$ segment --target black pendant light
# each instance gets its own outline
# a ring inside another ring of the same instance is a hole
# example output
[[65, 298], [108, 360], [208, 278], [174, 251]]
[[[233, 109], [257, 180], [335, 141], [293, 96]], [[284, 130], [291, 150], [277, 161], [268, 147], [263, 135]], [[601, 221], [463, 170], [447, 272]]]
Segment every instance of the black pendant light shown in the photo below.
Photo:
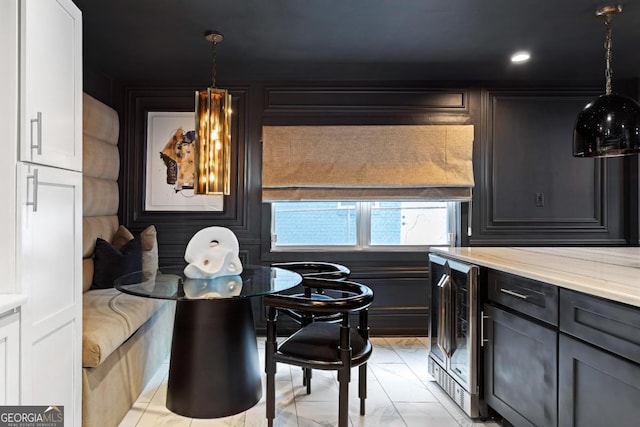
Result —
[[606, 38], [605, 42], [606, 56], [606, 92], [590, 103], [580, 112], [575, 124], [573, 143], [573, 157], [609, 157], [640, 153], [640, 104], [631, 98], [617, 94], [611, 94], [611, 82], [612, 78], [611, 63], [611, 24], [612, 16], [622, 12], [622, 5], [610, 5], [597, 10], [595, 15], [604, 18], [606, 27]]

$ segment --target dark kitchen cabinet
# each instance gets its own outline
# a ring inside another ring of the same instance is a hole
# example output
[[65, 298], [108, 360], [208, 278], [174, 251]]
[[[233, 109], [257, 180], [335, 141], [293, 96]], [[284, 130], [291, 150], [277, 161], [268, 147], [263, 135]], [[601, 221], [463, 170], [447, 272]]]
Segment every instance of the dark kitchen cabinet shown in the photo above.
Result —
[[486, 403], [515, 426], [536, 426], [553, 427], [557, 426], [557, 335], [556, 331], [538, 322], [485, 303], [483, 312], [484, 332], [484, 379], [484, 395]]
[[638, 425], [640, 416], [640, 313], [637, 308], [572, 291], [561, 289], [560, 296], [561, 305], [559, 351], [559, 426], [564, 427], [591, 427], [602, 426], [629, 427]]
[[604, 426], [627, 427], [638, 427], [640, 412], [640, 366], [627, 360], [563, 334], [560, 334], [559, 375], [559, 427], [600, 427]]
[[[476, 339], [478, 344], [478, 400], [482, 417], [495, 412], [509, 427], [621, 427], [640, 426], [640, 308], [634, 290], [636, 271], [623, 268], [628, 262], [622, 252], [602, 252], [608, 259], [600, 265], [588, 261], [577, 274], [562, 273], [555, 263], [547, 267], [515, 250], [514, 262], [501, 264], [508, 272], [491, 266], [507, 259], [503, 254], [509, 252], [489, 248], [477, 250], [463, 248], [445, 252], [453, 261], [478, 264], [478, 287], [479, 310]], [[599, 291], [590, 285], [591, 281], [577, 282], [597, 269], [602, 270], [611, 281], [609, 293], [605, 292], [605, 281], [601, 279], [603, 288]], [[544, 260], [557, 256], [554, 250], [543, 250]], [[597, 296], [615, 292], [620, 297], [614, 300]], [[430, 268], [437, 277], [444, 274], [436, 265]], [[631, 265], [635, 267], [635, 252], [628, 250], [632, 260]], [[618, 269], [618, 263], [623, 270], [614, 273], [609, 267]], [[620, 282], [616, 288], [616, 277], [625, 277]], [[588, 290], [592, 293], [577, 291], [569, 287]], [[437, 327], [439, 323], [432, 322], [431, 328]]]

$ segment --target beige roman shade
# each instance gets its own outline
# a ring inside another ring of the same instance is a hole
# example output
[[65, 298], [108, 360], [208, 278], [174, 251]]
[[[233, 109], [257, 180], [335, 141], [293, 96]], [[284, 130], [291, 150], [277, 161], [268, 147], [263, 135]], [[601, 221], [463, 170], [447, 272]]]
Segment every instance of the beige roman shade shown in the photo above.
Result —
[[472, 158], [473, 138], [473, 125], [367, 125], [359, 126], [263, 126], [262, 198], [264, 202], [292, 200], [365, 200], [392, 199], [470, 200], [474, 184]]

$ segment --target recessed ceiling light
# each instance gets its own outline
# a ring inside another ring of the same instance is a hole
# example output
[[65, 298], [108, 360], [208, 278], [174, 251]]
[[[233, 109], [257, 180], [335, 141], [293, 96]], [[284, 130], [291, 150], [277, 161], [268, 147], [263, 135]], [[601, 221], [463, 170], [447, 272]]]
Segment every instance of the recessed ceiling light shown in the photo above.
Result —
[[511, 62], [517, 64], [519, 64], [527, 62], [530, 58], [530, 53], [526, 51], [518, 51], [511, 56]]

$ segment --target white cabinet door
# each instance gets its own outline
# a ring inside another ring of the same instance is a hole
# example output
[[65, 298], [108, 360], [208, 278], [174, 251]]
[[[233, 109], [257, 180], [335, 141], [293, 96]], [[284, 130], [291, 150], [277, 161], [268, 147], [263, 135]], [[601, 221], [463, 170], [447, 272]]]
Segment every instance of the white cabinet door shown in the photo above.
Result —
[[82, 28], [81, 13], [71, 0], [20, 0], [20, 65], [21, 87], [20, 136], [20, 160], [80, 171], [82, 167]]
[[19, 312], [11, 312], [0, 315], [0, 405], [18, 405], [20, 385], [19, 380], [19, 357], [20, 351], [19, 346], [20, 342], [19, 331]]
[[81, 404], [82, 288], [81, 282], [82, 246], [81, 228], [82, 208], [82, 180], [80, 173], [37, 165], [21, 163], [18, 167], [18, 266], [17, 270], [21, 292], [29, 296], [22, 308], [23, 318], [21, 330], [22, 346], [22, 378], [21, 405], [64, 405], [65, 426], [80, 426]]
[[18, 6], [15, 0], [0, 0], [0, 51], [2, 55], [0, 62], [0, 125], [3, 130], [3, 154], [0, 158], [0, 182], [4, 183], [3, 200], [4, 205], [0, 212], [0, 233], [3, 237], [0, 241], [0, 275], [3, 279], [0, 283], [0, 293], [16, 293], [15, 274], [15, 209], [10, 207], [15, 206], [15, 161], [17, 157], [18, 123]]

